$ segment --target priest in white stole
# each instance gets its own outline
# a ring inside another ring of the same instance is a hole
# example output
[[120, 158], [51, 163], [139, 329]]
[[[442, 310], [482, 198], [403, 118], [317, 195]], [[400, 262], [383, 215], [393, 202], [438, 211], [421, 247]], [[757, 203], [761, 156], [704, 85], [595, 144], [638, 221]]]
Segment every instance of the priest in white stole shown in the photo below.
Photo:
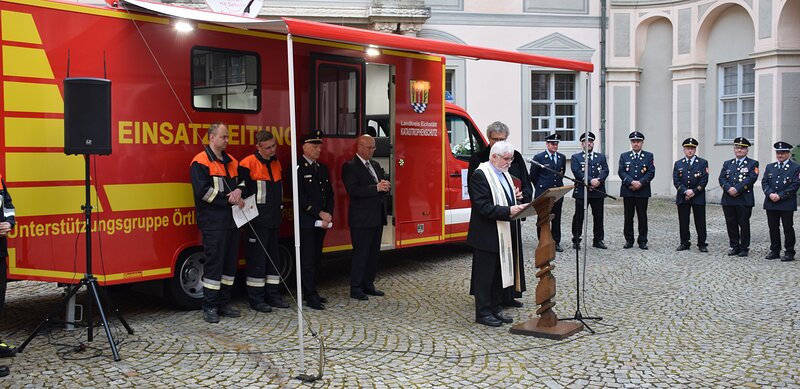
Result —
[[469, 180], [469, 192], [472, 205], [470, 223], [467, 242], [473, 249], [471, 288], [475, 298], [476, 323], [497, 327], [505, 323], [511, 323], [512, 319], [501, 312], [502, 288], [514, 285], [513, 264], [516, 251], [512, 248], [520, 244], [516, 227], [509, 220], [523, 209], [524, 204], [516, 204], [523, 194], [514, 185], [508, 169], [514, 158], [514, 150], [512, 145], [504, 140], [491, 146], [489, 161], [482, 163]]

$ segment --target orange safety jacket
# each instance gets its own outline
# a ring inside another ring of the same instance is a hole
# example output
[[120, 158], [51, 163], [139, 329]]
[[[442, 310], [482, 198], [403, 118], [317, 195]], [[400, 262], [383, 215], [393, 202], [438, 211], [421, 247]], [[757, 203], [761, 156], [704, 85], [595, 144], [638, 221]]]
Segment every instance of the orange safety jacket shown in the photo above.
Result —
[[267, 228], [279, 228], [282, 220], [281, 214], [283, 197], [282, 178], [282, 168], [275, 155], [268, 160], [263, 158], [257, 151], [241, 160], [239, 174], [244, 181], [248, 194], [255, 195], [259, 216], [252, 222], [257, 226]]
[[228, 202], [228, 194], [237, 189], [242, 190], [242, 198], [246, 197], [246, 189], [243, 182], [239, 180], [238, 171], [239, 164], [237, 160], [223, 151], [221, 161], [216, 157], [210, 147], [206, 146], [204, 151], [197, 154], [192, 161], [190, 167], [191, 178], [196, 209], [198, 228], [205, 230], [219, 230], [235, 228], [231, 206]]

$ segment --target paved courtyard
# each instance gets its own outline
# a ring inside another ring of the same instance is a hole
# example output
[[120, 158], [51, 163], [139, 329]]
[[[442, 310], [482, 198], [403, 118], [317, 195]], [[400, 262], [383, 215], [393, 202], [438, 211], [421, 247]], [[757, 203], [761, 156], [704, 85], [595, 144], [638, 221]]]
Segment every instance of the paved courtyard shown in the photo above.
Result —
[[[800, 387], [800, 262], [766, 261], [768, 238], [765, 212], [757, 206], [752, 217], [753, 242], [749, 258], [726, 257], [727, 241], [721, 207], [708, 205], [709, 253], [700, 253], [694, 245], [690, 251], [678, 252], [676, 207], [664, 199], [650, 202], [650, 250], [622, 249], [622, 201], [607, 202], [605, 226], [609, 250], [589, 249], [582, 306], [584, 315], [603, 316], [603, 321], [588, 323], [597, 333], [582, 332], [561, 342], [510, 334], [507, 327], [492, 328], [474, 324], [473, 299], [469, 295], [470, 249], [459, 245], [401, 251], [385, 255], [377, 284], [387, 295], [362, 302], [348, 298], [348, 259], [334, 259], [325, 263], [320, 291], [330, 300], [326, 311], [304, 310], [311, 327], [321, 335], [326, 347], [323, 379], [309, 385], [292, 378], [300, 373], [317, 374], [318, 344], [307, 335], [305, 346], [305, 370], [299, 370], [296, 310], [291, 309], [262, 314], [249, 310], [244, 296], [235, 299], [244, 316], [212, 325], [203, 322], [200, 311], [176, 311], [151, 289], [139, 287], [111, 294], [136, 332], [129, 336], [115, 318], [111, 322], [123, 361], [114, 362], [104, 332], [97, 331], [93, 342], [86, 343], [86, 330], [66, 331], [59, 325], [50, 326], [14, 359], [0, 361], [11, 365], [12, 375], [0, 379], [1, 387], [69, 387], [106, 388], [225, 387], [248, 388], [277, 387], [520, 387]], [[49, 283], [21, 282], [10, 285], [5, 312], [0, 320], [2, 340], [20, 344], [50, 309], [58, 304], [62, 290]], [[575, 312], [575, 252], [567, 251], [554, 260], [558, 289], [555, 310], [562, 318]], [[534, 313], [532, 252], [528, 252], [528, 292], [522, 300], [526, 307], [506, 310], [518, 323]], [[573, 204], [570, 198], [564, 205], [565, 249], [569, 240]], [[536, 243], [534, 223], [527, 223], [525, 245], [531, 249]]]

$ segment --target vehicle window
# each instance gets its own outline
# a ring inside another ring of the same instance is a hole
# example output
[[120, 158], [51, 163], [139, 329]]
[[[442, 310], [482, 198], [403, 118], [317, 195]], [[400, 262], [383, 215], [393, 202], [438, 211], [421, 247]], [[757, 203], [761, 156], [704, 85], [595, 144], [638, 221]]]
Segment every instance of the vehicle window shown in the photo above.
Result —
[[317, 69], [317, 128], [327, 135], [344, 135], [351, 136], [359, 134], [360, 103], [359, 72], [358, 68], [342, 64], [320, 63]]
[[193, 107], [198, 110], [246, 112], [257, 112], [260, 108], [260, 92], [258, 87], [260, 78], [260, 61], [257, 53], [235, 51], [211, 48], [202, 48], [196, 47], [191, 50], [192, 94]]
[[457, 159], [469, 161], [473, 153], [480, 151], [484, 146], [482, 139], [472, 124], [464, 118], [460, 116], [447, 114], [446, 117], [447, 132], [452, 152]]

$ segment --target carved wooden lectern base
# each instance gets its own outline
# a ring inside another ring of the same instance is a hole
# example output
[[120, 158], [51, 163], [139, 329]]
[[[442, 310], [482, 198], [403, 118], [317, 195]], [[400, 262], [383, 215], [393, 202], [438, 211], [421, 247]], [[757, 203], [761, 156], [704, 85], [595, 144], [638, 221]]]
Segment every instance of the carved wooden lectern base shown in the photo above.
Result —
[[[583, 324], [578, 322], [559, 322], [555, 313], [551, 308], [556, 304], [552, 300], [556, 292], [556, 283], [551, 271], [556, 267], [550, 263], [555, 257], [555, 246], [550, 225], [553, 215], [551, 214], [554, 203], [573, 188], [572, 185], [549, 189], [530, 204], [535, 209], [537, 217], [537, 225], [540, 229], [538, 245], [535, 252], [535, 265], [538, 270], [535, 276], [539, 279], [536, 289], [535, 302], [540, 306], [535, 312], [539, 317], [511, 326], [510, 333], [561, 340], [583, 330]], [[526, 217], [531, 212], [523, 212], [515, 217]]]

